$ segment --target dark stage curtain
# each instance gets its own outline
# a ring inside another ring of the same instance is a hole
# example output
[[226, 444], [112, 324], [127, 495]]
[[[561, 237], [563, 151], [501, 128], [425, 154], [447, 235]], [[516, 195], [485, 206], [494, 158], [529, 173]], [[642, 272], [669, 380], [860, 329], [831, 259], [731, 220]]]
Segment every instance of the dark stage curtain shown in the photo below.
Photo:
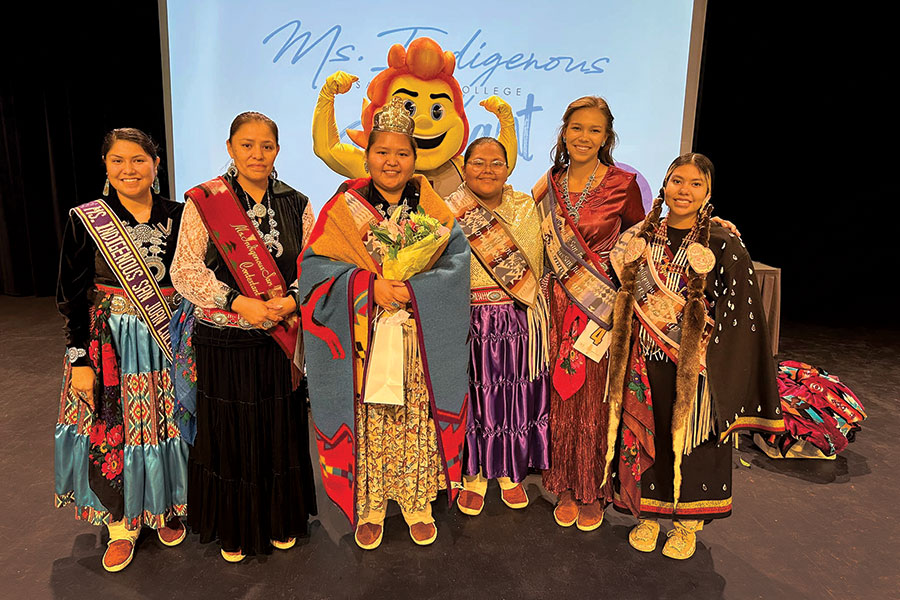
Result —
[[[0, 293], [14, 295], [54, 295], [61, 239], [69, 208], [100, 196], [106, 173], [100, 158], [102, 136], [110, 129], [129, 126], [141, 128], [163, 146], [165, 138], [158, 13], [155, 2], [114, 3], [100, 2], [49, 8], [40, 15], [34, 9], [4, 8], [3, 67], [0, 76]], [[159, 174], [163, 190], [168, 186], [164, 167]]]
[[[875, 32], [873, 18], [864, 11], [831, 11], [799, 3], [764, 1], [745, 3], [708, 1], [694, 150], [708, 154], [718, 168], [713, 199], [718, 214], [738, 224], [753, 258], [783, 269], [783, 318], [833, 325], [866, 324], [898, 326], [897, 311], [878, 301], [889, 284], [886, 267], [896, 235], [887, 231], [897, 212], [888, 160], [895, 152], [883, 138], [894, 107], [887, 108], [890, 70], [887, 48], [868, 48], [869, 41], [879, 39], [884, 47], [892, 38]], [[73, 3], [18, 17], [22, 2], [4, 8], [3, 64], [0, 80], [0, 294], [53, 294], [61, 228], [68, 208], [99, 196], [105, 173], [99, 158], [102, 135], [111, 128], [135, 125], [165, 143], [157, 2]], [[867, 48], [861, 58], [850, 49]], [[160, 183], [167, 188], [164, 168]]]
[[749, 3], [708, 1], [694, 149], [709, 156], [717, 168], [712, 200], [717, 214], [737, 224], [753, 259], [782, 269], [782, 319], [839, 327], [858, 325], [900, 328], [899, 314], [882, 301], [888, 282], [888, 264], [897, 236], [888, 230], [897, 217], [891, 162], [896, 151], [884, 140], [884, 129], [894, 111], [887, 83], [893, 72], [888, 62], [877, 62], [891, 53], [874, 47], [874, 43], [886, 46], [891, 38], [877, 33], [876, 17], [865, 11], [829, 11], [808, 4], [762, 1]]

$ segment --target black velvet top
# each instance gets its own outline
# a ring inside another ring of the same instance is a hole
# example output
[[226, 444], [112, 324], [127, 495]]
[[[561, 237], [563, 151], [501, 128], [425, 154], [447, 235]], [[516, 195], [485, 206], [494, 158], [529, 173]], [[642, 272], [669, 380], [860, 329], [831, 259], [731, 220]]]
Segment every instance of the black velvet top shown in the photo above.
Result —
[[[279, 233], [279, 241], [282, 246], [281, 256], [275, 256], [275, 251], [270, 251], [288, 287], [297, 279], [297, 259], [302, 251], [303, 231], [302, 217], [309, 200], [305, 195], [279, 180], [270, 180], [268, 194], [274, 214], [275, 226]], [[207, 267], [215, 273], [216, 279], [235, 290], [239, 287], [215, 245], [209, 241], [204, 261]], [[253, 202], [233, 176], [225, 176], [246, 210]], [[268, 217], [264, 217], [259, 228], [263, 235], [271, 233]], [[262, 204], [268, 204], [265, 199]]]
[[[367, 187], [366, 191], [363, 195], [372, 206], [381, 211], [384, 216], [388, 214], [389, 203], [378, 190], [374, 183], [370, 183]], [[415, 212], [418, 208], [420, 192], [417, 185], [412, 180], [407, 182], [402, 193], [401, 202], [409, 206], [411, 212]]]
[[[63, 237], [57, 291], [57, 301], [58, 309], [65, 319], [65, 330], [67, 347], [86, 350], [89, 342], [90, 322], [90, 310], [95, 300], [97, 284], [113, 287], [121, 287], [78, 216], [70, 214]], [[109, 197], [104, 200], [121, 221], [143, 256], [160, 287], [171, 287], [169, 270], [175, 250], [184, 205], [154, 194], [149, 221], [141, 225], [120, 202], [115, 190], [111, 188]], [[74, 362], [72, 366], [90, 366], [86, 355]]]

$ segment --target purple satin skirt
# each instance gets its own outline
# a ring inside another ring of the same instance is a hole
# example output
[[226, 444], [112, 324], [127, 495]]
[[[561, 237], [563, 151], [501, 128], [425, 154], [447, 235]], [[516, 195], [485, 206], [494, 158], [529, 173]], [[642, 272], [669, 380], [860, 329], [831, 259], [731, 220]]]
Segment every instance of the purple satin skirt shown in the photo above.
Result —
[[464, 474], [475, 475], [481, 468], [486, 478], [508, 477], [520, 483], [531, 469], [549, 469], [549, 375], [547, 369], [533, 381], [528, 380], [528, 328], [526, 311], [511, 304], [471, 306], [471, 337], [469, 371], [469, 405], [465, 449]]

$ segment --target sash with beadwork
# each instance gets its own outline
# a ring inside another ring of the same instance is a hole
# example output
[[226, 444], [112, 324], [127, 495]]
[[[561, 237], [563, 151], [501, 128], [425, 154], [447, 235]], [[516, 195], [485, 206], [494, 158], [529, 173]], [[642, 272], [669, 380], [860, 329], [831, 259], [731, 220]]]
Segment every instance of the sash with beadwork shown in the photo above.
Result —
[[612, 326], [612, 314], [617, 288], [601, 268], [599, 258], [588, 246], [563, 208], [561, 194], [549, 171], [534, 187], [532, 193], [538, 205], [541, 221], [542, 234], [550, 266], [557, 279], [573, 302], [583, 311], [588, 318], [608, 332]]
[[[661, 279], [651, 257], [652, 245], [647, 243], [640, 257], [635, 281], [634, 304], [634, 312], [644, 329], [668, 358], [677, 364], [682, 331], [681, 326], [686, 299], [669, 289]], [[640, 228], [640, 223], [623, 233], [609, 257], [617, 274], [621, 279], [625, 258], [625, 250], [629, 242]], [[704, 329], [701, 338], [700, 355], [701, 373], [706, 369], [706, 349], [715, 327], [715, 322], [706, 314]]]
[[517, 244], [515, 239], [504, 223], [490, 210], [484, 207], [480, 200], [463, 183], [456, 191], [446, 198], [446, 202], [468, 240], [472, 251], [484, 267], [508, 294], [528, 307], [533, 307], [539, 292], [538, 278], [525, 253]]
[[[213, 242], [236, 281], [241, 292], [245, 296], [263, 301], [284, 296], [287, 286], [279, 269], [230, 185], [223, 177], [218, 177], [186, 191], [185, 198], [193, 201]], [[299, 334], [300, 320], [295, 314], [266, 331], [273, 337], [293, 363], [293, 359]]]
[[[310, 397], [325, 494], [340, 507], [352, 524], [356, 524], [357, 471], [365, 466], [357, 464], [356, 412], [365, 394], [367, 358], [371, 349], [374, 305], [372, 291], [376, 274], [381, 272], [382, 258], [375, 248], [369, 225], [382, 219], [366, 200], [364, 192], [372, 180], [365, 178], [346, 181], [322, 209], [298, 267], [299, 290]], [[442, 198], [436, 194], [421, 175], [413, 175], [420, 188], [419, 207], [452, 229], [447, 245], [433, 256], [431, 267], [404, 282], [410, 294], [418, 344], [443, 471], [449, 484], [448, 497], [452, 503], [461, 487], [462, 466], [467, 416], [467, 390], [470, 260], [469, 245]]]
[[172, 313], [152, 273], [118, 217], [103, 200], [98, 199], [73, 208], [71, 212], [78, 216], [129, 299], [137, 309], [155, 342], [169, 361], [173, 359], [170, 339], [169, 326]]

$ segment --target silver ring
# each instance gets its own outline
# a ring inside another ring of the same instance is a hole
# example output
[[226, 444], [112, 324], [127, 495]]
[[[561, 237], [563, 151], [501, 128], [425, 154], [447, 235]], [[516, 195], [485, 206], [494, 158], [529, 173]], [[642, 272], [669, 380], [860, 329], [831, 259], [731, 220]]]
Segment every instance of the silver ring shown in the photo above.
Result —
[[274, 326], [274, 325], [273, 321], [269, 320], [265, 320], [261, 325], [263, 329], [268, 329]]
[[393, 300], [390, 304], [391, 307], [395, 309], [399, 309], [400, 308], [400, 304], [398, 302], [394, 301]]

